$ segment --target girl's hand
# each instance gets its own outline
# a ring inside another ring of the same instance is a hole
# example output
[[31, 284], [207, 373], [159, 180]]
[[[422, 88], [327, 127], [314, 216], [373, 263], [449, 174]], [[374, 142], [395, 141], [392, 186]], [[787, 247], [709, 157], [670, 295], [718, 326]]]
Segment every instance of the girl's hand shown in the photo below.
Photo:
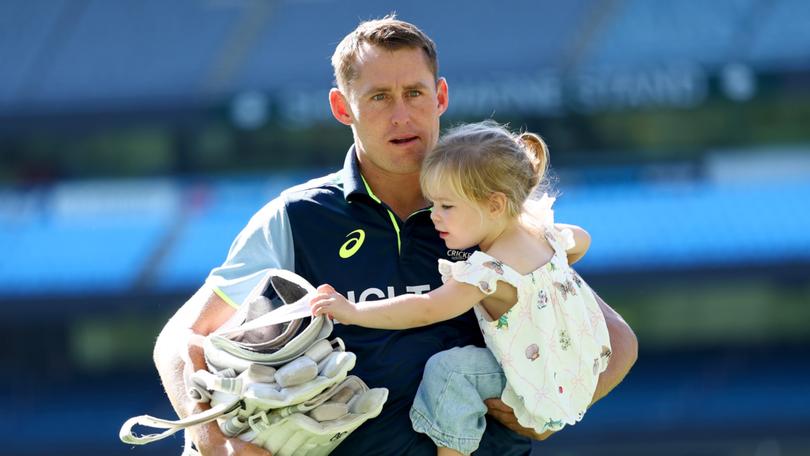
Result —
[[331, 319], [336, 319], [343, 324], [351, 324], [355, 322], [355, 317], [357, 310], [356, 304], [352, 303], [339, 293], [335, 291], [333, 287], [327, 284], [323, 284], [316, 289], [317, 293], [310, 302], [310, 304], [313, 316], [325, 315]]

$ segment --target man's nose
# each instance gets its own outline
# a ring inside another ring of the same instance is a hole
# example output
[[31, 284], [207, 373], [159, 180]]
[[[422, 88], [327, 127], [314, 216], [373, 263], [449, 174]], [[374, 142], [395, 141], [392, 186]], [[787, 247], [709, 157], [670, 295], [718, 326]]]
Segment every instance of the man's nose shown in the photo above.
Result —
[[396, 125], [400, 125], [408, 123], [410, 118], [410, 109], [405, 100], [401, 98], [397, 98], [394, 102], [393, 110], [391, 116], [391, 120], [392, 124]]

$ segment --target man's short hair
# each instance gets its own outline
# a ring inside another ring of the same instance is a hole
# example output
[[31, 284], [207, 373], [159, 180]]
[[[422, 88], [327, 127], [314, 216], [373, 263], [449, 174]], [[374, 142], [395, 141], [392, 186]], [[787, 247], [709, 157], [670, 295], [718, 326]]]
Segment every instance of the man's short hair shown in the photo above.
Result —
[[380, 19], [371, 20], [362, 22], [338, 44], [331, 60], [334, 71], [335, 82], [338, 87], [343, 89], [358, 77], [358, 72], [355, 64], [362, 45], [366, 43], [391, 51], [402, 49], [422, 49], [436, 81], [438, 78], [438, 62], [435, 44], [427, 35], [414, 25], [397, 19], [393, 13]]

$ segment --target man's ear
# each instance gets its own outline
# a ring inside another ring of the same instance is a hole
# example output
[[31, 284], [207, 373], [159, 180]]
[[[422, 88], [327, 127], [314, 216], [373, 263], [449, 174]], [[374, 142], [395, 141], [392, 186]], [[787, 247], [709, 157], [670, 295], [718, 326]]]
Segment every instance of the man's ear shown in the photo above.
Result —
[[329, 102], [332, 114], [340, 123], [348, 126], [352, 124], [352, 117], [349, 105], [347, 100], [343, 93], [338, 88], [332, 88], [329, 93]]
[[439, 115], [441, 116], [447, 109], [449, 104], [449, 90], [448, 85], [446, 79], [442, 77], [438, 79], [437, 84], [437, 95]]
[[488, 202], [489, 215], [493, 218], [499, 217], [505, 213], [507, 209], [507, 198], [503, 193], [499, 192], [495, 192], [490, 195]]

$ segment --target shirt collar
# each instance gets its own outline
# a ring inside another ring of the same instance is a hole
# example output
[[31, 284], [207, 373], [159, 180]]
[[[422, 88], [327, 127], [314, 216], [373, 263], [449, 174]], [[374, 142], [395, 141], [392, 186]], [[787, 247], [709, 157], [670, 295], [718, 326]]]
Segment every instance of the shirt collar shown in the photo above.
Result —
[[363, 177], [359, 165], [359, 161], [356, 152], [355, 145], [352, 145], [347, 154], [342, 171], [343, 175], [343, 184], [344, 198], [348, 201], [357, 197], [357, 195], [364, 195], [379, 204], [384, 204], [374, 193]]
[[346, 201], [358, 194], [370, 196], [361, 173], [355, 147], [353, 144], [348, 152], [344, 161], [343, 171], [344, 195]]

